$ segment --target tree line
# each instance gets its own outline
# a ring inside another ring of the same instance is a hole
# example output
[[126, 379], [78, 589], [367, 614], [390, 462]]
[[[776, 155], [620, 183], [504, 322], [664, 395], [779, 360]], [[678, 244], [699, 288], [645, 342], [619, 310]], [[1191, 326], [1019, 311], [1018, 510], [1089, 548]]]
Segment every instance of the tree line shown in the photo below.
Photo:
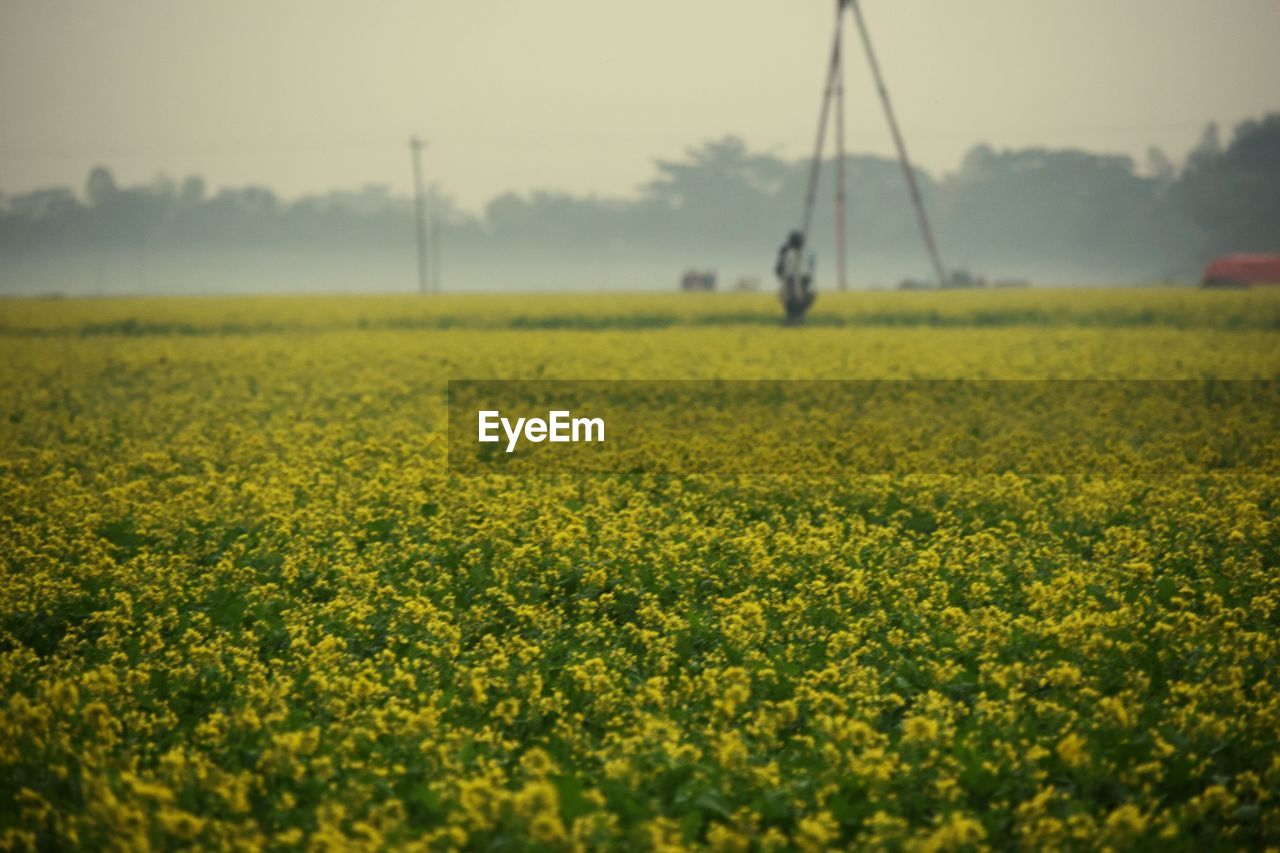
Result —
[[[1280, 250], [1280, 113], [1238, 125], [1226, 144], [1211, 124], [1181, 168], [1155, 147], [1140, 166], [1132, 158], [1069, 149], [973, 147], [955, 172], [939, 178], [918, 169], [919, 181], [948, 265], [991, 275], [1122, 281], [1193, 278], [1206, 259], [1223, 252]], [[444, 247], [451, 264], [564, 265], [718, 263], [767, 272], [773, 250], [799, 218], [810, 164], [754, 150], [733, 136], [691, 147], [681, 159], [655, 161], [655, 173], [633, 198], [615, 199], [548, 191], [498, 196], [478, 214], [465, 213], [433, 185], [427, 199], [434, 223], [433, 243]], [[0, 197], [0, 248], [10, 258], [123, 250], [137, 253], [267, 251], [279, 254], [348, 251], [411, 257], [414, 250], [413, 201], [378, 185], [284, 201], [266, 187], [230, 188], [211, 193], [200, 176], [121, 187], [105, 167], [93, 168], [82, 189], [62, 187]], [[849, 251], [855, 280], [887, 279], [926, 269], [899, 165], [882, 157], [855, 154], [847, 158]], [[821, 202], [813, 228], [815, 250], [828, 265], [834, 241], [833, 204]], [[823, 163], [828, 199], [835, 164]], [[15, 284], [1, 267], [3, 289]]]

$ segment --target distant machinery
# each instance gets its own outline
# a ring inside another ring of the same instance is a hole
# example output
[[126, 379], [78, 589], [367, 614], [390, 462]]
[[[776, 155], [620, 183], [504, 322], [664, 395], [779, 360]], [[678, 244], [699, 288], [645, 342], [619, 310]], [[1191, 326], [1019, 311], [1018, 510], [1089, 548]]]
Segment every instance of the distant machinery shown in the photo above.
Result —
[[701, 271], [689, 268], [682, 276], [680, 282], [680, 289], [684, 292], [713, 292], [716, 288], [717, 275], [714, 270]]

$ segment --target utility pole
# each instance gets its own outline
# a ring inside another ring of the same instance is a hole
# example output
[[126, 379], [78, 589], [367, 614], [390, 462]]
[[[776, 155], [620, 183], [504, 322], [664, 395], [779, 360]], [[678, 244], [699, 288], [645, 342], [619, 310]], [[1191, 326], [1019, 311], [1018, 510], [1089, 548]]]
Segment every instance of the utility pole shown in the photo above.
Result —
[[428, 268], [425, 202], [423, 190], [421, 162], [421, 151], [427, 144], [415, 134], [409, 141], [413, 165], [415, 198], [415, 210], [418, 257], [418, 280], [420, 293], [424, 294], [428, 293]]
[[432, 211], [430, 232], [433, 249], [431, 256], [431, 277], [433, 293], [442, 293], [441, 265], [442, 257], [441, 222], [441, 215], [437, 205]]
[[138, 225], [135, 247], [135, 259], [137, 282], [137, 292], [143, 295], [146, 291], [146, 250], [145, 241], [146, 235], [144, 226]]

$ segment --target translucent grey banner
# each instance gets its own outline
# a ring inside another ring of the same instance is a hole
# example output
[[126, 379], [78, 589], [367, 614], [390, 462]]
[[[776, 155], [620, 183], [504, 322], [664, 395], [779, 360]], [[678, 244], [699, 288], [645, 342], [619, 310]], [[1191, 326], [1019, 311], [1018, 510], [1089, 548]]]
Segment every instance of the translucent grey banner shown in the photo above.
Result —
[[1117, 477], [1151, 477], [1226, 470], [1280, 473], [1280, 380], [1094, 380], [668, 381], [456, 380], [449, 383], [448, 467], [465, 475], [611, 474], [852, 476], [882, 474], [1083, 474]]

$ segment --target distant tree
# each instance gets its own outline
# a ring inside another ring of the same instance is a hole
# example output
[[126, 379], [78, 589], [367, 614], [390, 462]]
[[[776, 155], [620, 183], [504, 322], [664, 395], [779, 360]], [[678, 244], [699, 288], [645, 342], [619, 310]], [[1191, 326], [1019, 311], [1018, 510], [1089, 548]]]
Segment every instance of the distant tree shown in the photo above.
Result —
[[110, 203], [119, 192], [112, 173], [105, 167], [97, 166], [90, 171], [86, 183], [86, 196], [91, 207], [98, 207]]
[[[1070, 150], [996, 150], [986, 144], [973, 147], [957, 172], [939, 182], [919, 169], [917, 175], [946, 262], [989, 274], [1074, 275], [1087, 280], [1162, 277], [1197, 269], [1211, 252], [1280, 249], [1280, 114], [1240, 125], [1225, 149], [1216, 125], [1207, 126], [1180, 175], [1161, 149], [1151, 148], [1140, 172], [1131, 159]], [[450, 258], [480, 267], [518, 250], [522, 264], [546, 253], [557, 264], [692, 263], [769, 266], [782, 234], [800, 224], [810, 162], [753, 150], [738, 137], [728, 136], [690, 147], [681, 158], [657, 160], [653, 177], [630, 200], [586, 197], [555, 191], [499, 195], [476, 217], [467, 216], [438, 186], [429, 187], [428, 204]], [[413, 201], [383, 185], [318, 194], [287, 203], [265, 187], [229, 188], [211, 194], [201, 176], [120, 187], [108, 167], [92, 169], [80, 195], [60, 187], [0, 199], [0, 241], [6, 248], [53, 249], [58, 256], [79, 249], [125, 248], [131, 256], [194, 248], [284, 250], [304, 259], [315, 250], [373, 249], [412, 263]], [[916, 224], [896, 160], [855, 154], [843, 163], [848, 177], [846, 237], [854, 280], [926, 269]], [[827, 159], [809, 237], [824, 275], [833, 269], [833, 161]]]
[[[449, 194], [437, 183], [433, 182], [425, 188], [425, 203], [428, 211], [434, 219], [438, 226], [464, 226], [469, 224], [470, 217], [459, 208], [455, 198]], [[404, 199], [404, 211], [409, 212], [408, 199]]]
[[188, 207], [198, 204], [204, 200], [205, 187], [203, 178], [198, 175], [190, 175], [182, 180], [182, 185], [178, 187], [178, 200]]
[[1151, 178], [1163, 187], [1172, 184], [1176, 178], [1176, 169], [1172, 161], [1161, 147], [1153, 145], [1148, 148], [1146, 158], [1145, 168], [1146, 176]]
[[1209, 145], [1198, 146], [1173, 192], [1175, 204], [1198, 224], [1205, 235], [1207, 252], [1280, 251], [1280, 113], [1268, 115], [1259, 121], [1247, 121], [1236, 127], [1230, 147], [1213, 156]]
[[647, 209], [639, 211], [641, 228], [674, 244], [715, 245], [758, 242], [776, 237], [779, 195], [786, 183], [789, 165], [772, 155], [751, 152], [739, 137], [728, 136], [687, 150], [683, 161], [656, 160], [658, 176], [641, 187], [643, 203]]
[[1137, 175], [1131, 158], [1090, 154], [1075, 150], [1026, 149], [997, 152], [985, 145], [976, 147], [968, 153], [959, 172], [948, 180], [946, 216], [940, 230], [947, 245], [960, 246], [974, 262], [1007, 268], [1012, 264], [1032, 270], [1052, 270], [1057, 274], [1118, 277], [1162, 277], [1182, 268], [1190, 224], [1173, 213], [1165, 203], [1157, 181]]
[[55, 228], [61, 220], [77, 213], [83, 208], [72, 191], [66, 188], [52, 188], [34, 191], [12, 197], [8, 201], [7, 210], [14, 217], [36, 223], [44, 222]]
[[644, 185], [643, 189], [646, 194], [675, 208], [703, 205], [720, 206], [725, 202], [724, 194], [759, 196], [771, 196], [779, 189], [786, 170], [786, 165], [771, 155], [751, 153], [741, 138], [729, 136], [688, 149], [686, 161], [657, 160], [658, 177]]
[[332, 210], [339, 210], [362, 216], [366, 216], [378, 214], [395, 205], [390, 187], [384, 184], [367, 184], [359, 190], [354, 191], [338, 190], [309, 198], [318, 203], [320, 207]]
[[620, 226], [618, 215], [627, 205], [591, 197], [583, 199], [561, 192], [537, 191], [526, 197], [508, 192], [492, 200], [485, 208], [485, 220], [491, 236], [497, 240], [529, 244], [545, 248], [568, 248], [581, 253], [596, 242], [617, 236]]
[[1223, 149], [1219, 128], [1216, 122], [1210, 122], [1204, 129], [1199, 140], [1188, 156], [1187, 168], [1196, 168], [1199, 164], [1211, 162], [1221, 156]]

